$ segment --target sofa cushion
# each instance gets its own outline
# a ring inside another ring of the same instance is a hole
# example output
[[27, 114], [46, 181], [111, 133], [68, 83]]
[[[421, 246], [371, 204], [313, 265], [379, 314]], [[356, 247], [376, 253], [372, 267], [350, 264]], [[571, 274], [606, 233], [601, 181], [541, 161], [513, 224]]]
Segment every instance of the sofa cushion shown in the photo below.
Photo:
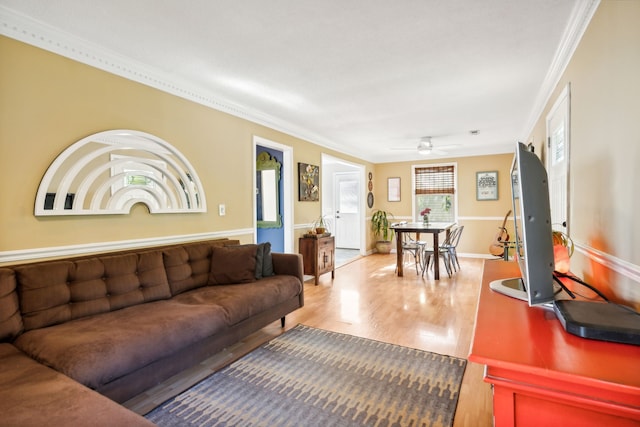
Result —
[[171, 248], [163, 251], [164, 262], [169, 283], [172, 295], [177, 295], [183, 292], [206, 285], [207, 284], [211, 267], [211, 255], [213, 246], [203, 243]]
[[0, 345], [0, 424], [8, 426], [34, 427], [47, 426], [72, 426], [89, 425], [98, 427], [103, 426], [154, 426], [151, 422], [56, 371], [38, 363], [11, 345], [6, 343]]
[[242, 245], [240, 246], [218, 247], [213, 248], [211, 263], [211, 269], [208, 284], [213, 285], [218, 285], [240, 283], [248, 283], [256, 280], [256, 261], [257, 245]]
[[256, 280], [266, 277], [274, 275], [273, 263], [272, 259], [271, 246], [271, 242], [265, 242], [263, 243], [255, 244], [233, 245], [229, 247], [256, 247], [256, 259], [255, 276]]
[[220, 307], [213, 305], [206, 305], [186, 307], [171, 300], [164, 300], [128, 307], [123, 309], [71, 321], [46, 328], [32, 330], [24, 333], [17, 338], [14, 343], [17, 347], [36, 360], [59, 371], [81, 383], [92, 388], [96, 388], [150, 364], [205, 338], [227, 329], [226, 314]]
[[208, 286], [190, 291], [173, 298], [173, 301], [193, 306], [210, 305], [221, 307], [224, 311], [227, 322], [231, 325], [236, 324], [268, 309], [278, 304], [299, 296], [302, 291], [302, 285], [297, 276], [283, 275], [281, 276], [273, 276], [253, 282], [240, 284]]
[[260, 279], [263, 277], [268, 277], [274, 275], [273, 264], [272, 260], [271, 247], [271, 242], [265, 242], [258, 244], [256, 256], [256, 279]]
[[0, 268], [0, 342], [5, 341], [11, 341], [23, 331], [23, 323], [19, 308], [18, 295], [16, 289], [16, 278], [13, 270], [8, 268]]
[[220, 247], [230, 245], [238, 245], [240, 241], [229, 239], [218, 239], [210, 241], [189, 243], [178, 246], [170, 247], [163, 250], [164, 261], [168, 279], [172, 295], [176, 295], [189, 290], [207, 285], [209, 280], [209, 276], [211, 269], [211, 258], [214, 247]]
[[58, 261], [25, 265], [14, 268], [18, 278], [18, 290], [25, 331], [40, 328], [95, 314], [102, 313], [146, 302], [169, 298], [171, 294], [165, 271], [161, 251], [148, 251], [142, 252], [65, 261]]

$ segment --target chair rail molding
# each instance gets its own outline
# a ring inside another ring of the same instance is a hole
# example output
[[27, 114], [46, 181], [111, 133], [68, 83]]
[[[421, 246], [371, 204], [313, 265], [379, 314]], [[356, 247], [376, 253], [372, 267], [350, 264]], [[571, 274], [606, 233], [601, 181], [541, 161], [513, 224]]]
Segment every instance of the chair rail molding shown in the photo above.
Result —
[[248, 229], [240, 229], [184, 235], [178, 235], [121, 241], [104, 242], [84, 244], [36, 248], [8, 251], [0, 251], [0, 265], [26, 261], [34, 261], [52, 259], [62, 257], [77, 256], [81, 256], [93, 253], [100, 253], [112, 251], [143, 248], [200, 241], [251, 235], [255, 231], [249, 227]]
[[576, 250], [588, 258], [619, 274], [620, 274], [640, 284], [640, 266], [634, 264], [616, 257], [610, 254], [606, 253], [577, 241], [574, 241], [575, 247]]

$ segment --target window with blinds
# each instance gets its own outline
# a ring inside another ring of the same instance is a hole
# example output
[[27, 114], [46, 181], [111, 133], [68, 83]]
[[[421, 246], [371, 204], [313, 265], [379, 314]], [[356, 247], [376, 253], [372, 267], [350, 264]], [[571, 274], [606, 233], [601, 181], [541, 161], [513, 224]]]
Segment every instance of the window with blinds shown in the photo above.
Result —
[[414, 167], [414, 172], [415, 204], [416, 210], [414, 214], [416, 221], [420, 221], [422, 217], [420, 213], [423, 209], [427, 207], [431, 209], [429, 216], [431, 222], [448, 222], [455, 221], [455, 212], [456, 174], [455, 165], [439, 165], [435, 166]]

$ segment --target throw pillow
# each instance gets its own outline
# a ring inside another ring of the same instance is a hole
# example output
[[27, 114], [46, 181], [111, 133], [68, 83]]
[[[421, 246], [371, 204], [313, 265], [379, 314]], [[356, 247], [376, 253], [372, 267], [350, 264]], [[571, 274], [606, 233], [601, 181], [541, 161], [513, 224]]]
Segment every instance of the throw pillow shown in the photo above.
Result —
[[262, 278], [263, 277], [263, 273], [264, 251], [264, 244], [258, 244], [257, 246], [256, 257], [256, 261], [255, 278], [258, 280]]
[[273, 276], [275, 273], [273, 267], [272, 257], [271, 250], [271, 246], [270, 242], [266, 242], [262, 244], [263, 248], [262, 272], [262, 277], [266, 277]]
[[216, 247], [212, 248], [211, 270], [209, 274], [209, 285], [215, 285], [241, 283], [246, 283], [255, 281], [256, 261], [257, 245], [242, 245], [240, 246], [232, 246]]
[[275, 275], [273, 267], [272, 257], [271, 250], [271, 242], [265, 242], [258, 244], [233, 245], [228, 247], [256, 247], [256, 260], [255, 277], [257, 281], [263, 277], [269, 277]]

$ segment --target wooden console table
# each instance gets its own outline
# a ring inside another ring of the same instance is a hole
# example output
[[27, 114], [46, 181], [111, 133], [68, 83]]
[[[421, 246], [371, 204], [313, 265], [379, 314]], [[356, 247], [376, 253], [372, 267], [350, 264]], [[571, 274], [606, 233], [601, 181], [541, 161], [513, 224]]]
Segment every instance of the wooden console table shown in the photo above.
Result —
[[473, 343], [469, 361], [486, 365], [485, 381], [493, 385], [493, 399], [494, 421], [496, 426], [640, 426], [640, 346], [612, 343], [581, 338], [565, 332], [552, 310], [544, 307], [529, 307], [527, 303], [489, 290], [489, 281], [520, 276], [516, 263], [497, 260], [486, 260], [478, 306]]
[[304, 275], [315, 275], [315, 285], [318, 285], [319, 276], [330, 271], [332, 279], [335, 278], [335, 244], [333, 235], [325, 237], [301, 237], [299, 240], [299, 253], [303, 255]]

